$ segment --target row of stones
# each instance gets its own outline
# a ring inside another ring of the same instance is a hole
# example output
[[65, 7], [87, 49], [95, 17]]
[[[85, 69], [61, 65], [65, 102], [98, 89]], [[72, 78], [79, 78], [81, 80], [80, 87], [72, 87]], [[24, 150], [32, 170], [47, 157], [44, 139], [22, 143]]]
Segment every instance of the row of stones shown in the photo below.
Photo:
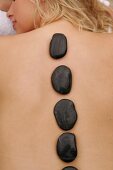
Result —
[[[74, 126], [77, 120], [77, 114], [74, 103], [71, 100], [67, 99], [63, 99], [59, 101], [58, 101], [55, 106], [54, 109], [54, 115], [57, 123], [59, 127], [65, 131], [71, 130]], [[74, 134], [67, 132], [68, 133], [63, 133], [58, 139], [56, 148], [57, 152], [58, 155], [61, 160], [67, 163], [74, 161], [77, 155], [77, 150], [76, 137]], [[72, 86], [72, 75], [71, 71], [67, 66], [63, 65], [61, 65], [54, 70], [51, 77], [51, 83], [54, 90], [59, 93], [64, 95], [68, 94], [71, 90]], [[64, 34], [57, 33], [55, 34], [54, 34], [50, 43], [50, 56], [55, 59], [59, 59], [65, 56], [67, 52], [67, 39]], [[64, 170], [77, 170], [77, 168], [70, 166], [68, 166], [63, 169]]]

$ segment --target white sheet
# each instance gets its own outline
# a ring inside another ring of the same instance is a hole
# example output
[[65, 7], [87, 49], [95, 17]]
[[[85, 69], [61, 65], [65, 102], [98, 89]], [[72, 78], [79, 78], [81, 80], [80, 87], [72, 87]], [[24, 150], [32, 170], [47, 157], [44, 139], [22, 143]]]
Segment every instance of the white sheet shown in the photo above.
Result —
[[3, 11], [0, 10], [0, 35], [11, 35], [16, 33], [13, 28], [12, 23], [8, 17], [7, 18], [7, 13]]

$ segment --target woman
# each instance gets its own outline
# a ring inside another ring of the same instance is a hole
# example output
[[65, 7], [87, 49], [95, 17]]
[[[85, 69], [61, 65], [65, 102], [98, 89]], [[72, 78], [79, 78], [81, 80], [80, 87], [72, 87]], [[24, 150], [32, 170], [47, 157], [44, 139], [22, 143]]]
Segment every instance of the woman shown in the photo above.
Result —
[[[15, 0], [12, 4], [8, 12], [8, 16], [12, 20], [14, 28], [19, 35], [0, 37], [0, 94], [1, 99], [0, 106], [0, 170], [61, 170], [69, 165], [76, 168], [79, 170], [94, 170], [113, 169], [113, 151], [113, 78], [113, 50], [112, 46], [113, 42], [113, 34], [106, 33], [109, 25], [113, 29], [113, 21], [109, 14], [100, 3], [95, 0], [83, 0], [79, 1], [71, 0], [53, 0], [38, 0], [34, 1], [26, 0]], [[60, 129], [56, 122], [53, 111], [55, 104], [62, 99], [68, 99], [73, 101], [77, 110], [78, 118], [76, 125], [69, 132], [76, 134], [78, 155], [74, 161], [67, 163], [61, 160], [56, 152], [56, 143], [59, 136], [66, 131]], [[64, 65], [70, 68], [72, 73], [72, 87], [71, 92], [66, 95], [62, 95], [54, 91], [51, 82], [51, 76], [54, 70], [60, 65]], [[66, 57], [56, 60], [50, 57], [49, 49], [52, 36], [56, 33], [62, 33], [67, 37], [68, 46]], [[99, 32], [105, 33], [105, 34], [99, 34]]]

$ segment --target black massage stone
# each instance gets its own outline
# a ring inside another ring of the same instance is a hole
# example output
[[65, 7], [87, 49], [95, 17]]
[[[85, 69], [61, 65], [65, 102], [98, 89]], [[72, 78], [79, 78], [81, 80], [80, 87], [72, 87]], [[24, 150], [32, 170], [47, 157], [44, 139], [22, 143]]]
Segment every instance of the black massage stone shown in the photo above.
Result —
[[57, 153], [61, 160], [68, 163], [74, 161], [77, 155], [77, 152], [76, 139], [75, 135], [71, 133], [65, 133], [63, 134], [62, 134], [59, 138], [57, 142]]
[[62, 65], [58, 67], [54, 70], [54, 71], [51, 77], [51, 79], [52, 85], [55, 91], [61, 94], [67, 94], [71, 91], [72, 83], [72, 75], [71, 71], [67, 66]]
[[59, 33], [55, 33], [57, 34], [54, 34], [50, 43], [50, 56], [55, 59], [57, 59], [61, 58], [65, 56], [67, 51], [67, 39], [64, 34]]
[[55, 106], [54, 111], [54, 113], [55, 117], [58, 124], [60, 128], [67, 131], [68, 130], [72, 129], [75, 124], [77, 120], [77, 114], [74, 104], [71, 100], [65, 99], [60, 100]]
[[77, 168], [70, 166], [66, 167], [61, 170], [79, 170]]

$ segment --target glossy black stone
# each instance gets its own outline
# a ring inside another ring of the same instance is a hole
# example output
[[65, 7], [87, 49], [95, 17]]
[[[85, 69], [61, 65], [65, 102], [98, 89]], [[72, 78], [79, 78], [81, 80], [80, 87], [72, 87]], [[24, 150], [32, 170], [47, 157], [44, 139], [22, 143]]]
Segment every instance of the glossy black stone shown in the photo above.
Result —
[[76, 139], [75, 135], [71, 133], [66, 133], [62, 134], [59, 138], [57, 142], [57, 153], [59, 157], [62, 161], [67, 162], [67, 163], [70, 162], [74, 161], [77, 155], [77, 152]]
[[70, 166], [66, 167], [61, 170], [79, 170], [77, 168]]
[[57, 123], [61, 129], [65, 130], [69, 130], [72, 129], [75, 124], [77, 120], [77, 114], [74, 103], [70, 100], [67, 99], [63, 99], [61, 100], [55, 105], [54, 109], [54, 113]]
[[54, 34], [50, 43], [50, 56], [55, 59], [57, 59], [61, 58], [65, 56], [67, 52], [67, 39], [65, 35], [60, 33], [55, 33], [57, 34]]
[[72, 75], [71, 71], [67, 66], [63, 65], [62, 65], [58, 67], [54, 70], [54, 71], [51, 77], [51, 79], [52, 85], [55, 91], [61, 94], [68, 94], [70, 92], [72, 85]]

